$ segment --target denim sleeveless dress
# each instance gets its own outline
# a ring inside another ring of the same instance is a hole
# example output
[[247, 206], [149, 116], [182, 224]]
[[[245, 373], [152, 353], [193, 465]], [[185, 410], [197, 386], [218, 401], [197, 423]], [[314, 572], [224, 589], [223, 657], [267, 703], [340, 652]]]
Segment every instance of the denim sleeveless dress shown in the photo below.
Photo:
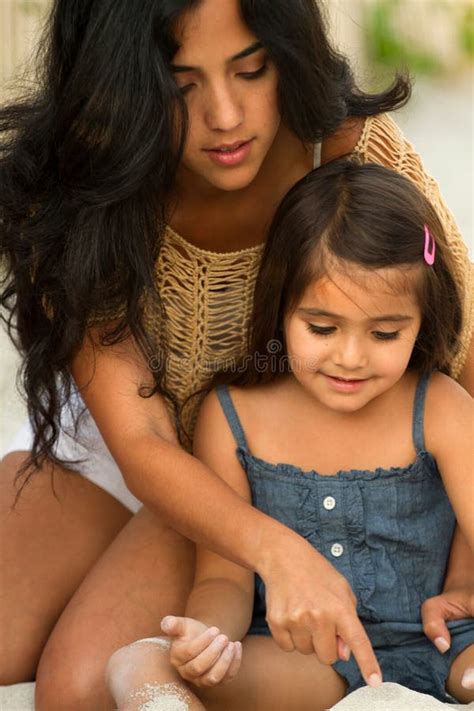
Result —
[[[420, 611], [422, 601], [441, 592], [455, 524], [455, 517], [443, 485], [435, 459], [425, 448], [423, 426], [425, 397], [430, 376], [422, 376], [418, 382], [414, 402], [412, 431], [417, 458], [410, 466], [385, 469], [340, 471], [334, 475], [321, 475], [314, 471], [305, 471], [290, 464], [272, 464], [252, 455], [249, 450], [243, 428], [228, 390], [225, 386], [218, 387], [216, 392], [237, 444], [236, 454], [248, 477], [254, 506], [292, 529], [310, 542], [348, 580], [357, 599], [357, 611], [375, 650], [385, 681], [395, 682], [417, 691], [429, 694], [444, 702], [453, 700], [445, 690], [445, 684], [453, 659], [465, 648], [474, 642], [474, 620], [468, 619], [448, 623], [452, 639], [450, 650], [442, 656], [423, 633]], [[263, 581], [257, 576], [253, 619], [249, 634], [271, 635], [265, 620], [265, 589]], [[348, 662], [338, 661], [332, 666], [346, 679], [350, 692], [365, 684], [355, 661], [352, 657]]]

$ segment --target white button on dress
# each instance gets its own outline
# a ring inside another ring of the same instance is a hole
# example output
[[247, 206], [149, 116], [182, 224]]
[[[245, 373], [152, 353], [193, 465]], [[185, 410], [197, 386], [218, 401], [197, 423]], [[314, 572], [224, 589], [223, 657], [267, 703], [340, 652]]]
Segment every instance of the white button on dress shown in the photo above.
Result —
[[338, 558], [339, 557], [343, 554], [344, 550], [342, 544], [338, 543], [334, 543], [331, 547], [331, 553], [334, 557]]
[[336, 507], [336, 502], [335, 498], [331, 496], [326, 496], [323, 501], [323, 505], [326, 510], [332, 510]]

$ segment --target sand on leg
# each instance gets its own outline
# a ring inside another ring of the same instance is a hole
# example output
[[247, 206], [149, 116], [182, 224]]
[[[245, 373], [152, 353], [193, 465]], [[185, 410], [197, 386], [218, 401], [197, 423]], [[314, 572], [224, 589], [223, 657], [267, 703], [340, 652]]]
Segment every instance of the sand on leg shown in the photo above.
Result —
[[198, 698], [189, 688], [169, 662], [170, 641], [165, 637], [139, 640], [116, 651], [109, 660], [106, 673], [108, 684], [119, 711], [142, 711], [143, 708], [160, 711], [204, 711], [205, 707]]
[[[212, 688], [198, 688], [185, 684], [171, 665], [164, 645], [139, 643], [121, 650], [111, 659], [108, 669], [109, 685], [114, 691], [120, 711], [161, 711], [160, 699], [169, 696], [169, 708], [178, 711], [192, 711], [203, 708], [209, 711], [261, 711], [266, 708], [275, 711], [322, 711], [332, 706], [345, 695], [346, 685], [342, 678], [329, 666], [321, 664], [314, 655], [305, 656], [297, 652], [287, 653], [282, 651], [270, 637], [250, 636], [243, 640], [243, 652], [242, 669], [232, 681]], [[203, 706], [196, 705], [196, 698], [201, 698]], [[171, 705], [174, 693], [175, 707]]]

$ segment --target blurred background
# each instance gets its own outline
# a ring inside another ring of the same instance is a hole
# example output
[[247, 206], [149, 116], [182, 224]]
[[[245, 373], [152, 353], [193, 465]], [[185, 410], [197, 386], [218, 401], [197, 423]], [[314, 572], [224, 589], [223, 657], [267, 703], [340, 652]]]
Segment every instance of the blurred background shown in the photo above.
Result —
[[[423, 157], [426, 169], [439, 181], [445, 199], [455, 216], [470, 250], [474, 255], [473, 160], [473, 129], [474, 5], [471, 0], [320, 0], [324, 6], [335, 44], [350, 57], [362, 88], [375, 90], [389, 83], [396, 67], [409, 69], [414, 80], [413, 99], [395, 117], [405, 134]], [[38, 36], [52, 0], [0, 0], [0, 102], [16, 92], [20, 75], [32, 75], [32, 61]], [[24, 407], [14, 388], [18, 358], [2, 330], [0, 336], [0, 457], [24, 417]]]

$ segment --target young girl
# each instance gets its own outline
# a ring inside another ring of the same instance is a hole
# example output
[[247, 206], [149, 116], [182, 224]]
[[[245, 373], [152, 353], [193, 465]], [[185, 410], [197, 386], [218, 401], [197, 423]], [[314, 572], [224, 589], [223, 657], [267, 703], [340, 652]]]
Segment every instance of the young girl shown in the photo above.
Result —
[[[282, 198], [295, 183], [322, 162], [349, 153], [396, 168], [417, 183], [435, 207], [446, 229], [466, 316], [462, 347], [450, 363], [451, 373], [469, 387], [471, 324], [468, 254], [452, 218], [418, 157], [386, 112], [405, 104], [411, 88], [400, 76], [388, 90], [372, 96], [357, 88], [347, 61], [331, 48], [318, 4], [314, 0], [55, 0], [42, 49], [43, 69], [34, 95], [1, 110], [2, 150], [0, 168], [0, 256], [7, 272], [1, 295], [24, 358], [22, 374], [31, 417], [1, 464], [0, 556], [3, 562], [0, 625], [5, 642], [0, 663], [0, 681], [5, 684], [36, 679], [37, 710], [113, 708], [104, 680], [105, 663], [113, 651], [135, 639], [157, 634], [157, 621], [167, 612], [182, 615], [194, 574], [194, 540], [261, 574], [272, 598], [267, 610], [276, 638], [285, 648], [288, 635], [305, 640], [315, 626], [304, 611], [317, 608], [332, 630], [320, 651], [326, 657], [340, 624], [367, 678], [379, 668], [355, 612], [353, 593], [345, 578], [301, 537], [253, 508], [189, 453], [200, 398], [186, 399], [210, 383], [215, 367], [245, 354], [255, 282], [268, 227]], [[453, 546], [457, 588], [466, 589], [471, 569], [462, 538]], [[17, 472], [30, 463], [32, 477], [18, 501]], [[447, 636], [438, 607], [433, 637]]]
[[[470, 545], [474, 550], [474, 485], [472, 479], [472, 442], [473, 404], [468, 394], [442, 372], [457, 349], [462, 316], [443, 229], [430, 204], [409, 181], [383, 167], [338, 161], [309, 174], [284, 199], [271, 228], [259, 276], [252, 325], [250, 359], [229, 369], [227, 381], [240, 386], [219, 385], [205, 400], [196, 426], [195, 453], [243, 497], [305, 538], [348, 579], [357, 600], [357, 611], [376, 653], [384, 678], [443, 700], [474, 700], [474, 691], [461, 685], [462, 670], [474, 663], [474, 621], [466, 619], [451, 624], [451, 648], [442, 656], [422, 633], [421, 604], [442, 589], [456, 517]], [[331, 630], [318, 618], [314, 635], [297, 651], [286, 655], [272, 639], [265, 618], [266, 593], [263, 581], [257, 577], [255, 607], [253, 579], [249, 571], [199, 548], [197, 571], [185, 618], [165, 617], [161, 627], [173, 640], [168, 654], [166, 639], [145, 641], [118, 651], [109, 664], [110, 684], [120, 709], [149, 708], [146, 703], [175, 695], [185, 709], [240, 711], [314, 711], [327, 708], [365, 682], [343, 639], [323, 653], [322, 646]], [[296, 641], [288, 636], [285, 649], [292, 650]]]

